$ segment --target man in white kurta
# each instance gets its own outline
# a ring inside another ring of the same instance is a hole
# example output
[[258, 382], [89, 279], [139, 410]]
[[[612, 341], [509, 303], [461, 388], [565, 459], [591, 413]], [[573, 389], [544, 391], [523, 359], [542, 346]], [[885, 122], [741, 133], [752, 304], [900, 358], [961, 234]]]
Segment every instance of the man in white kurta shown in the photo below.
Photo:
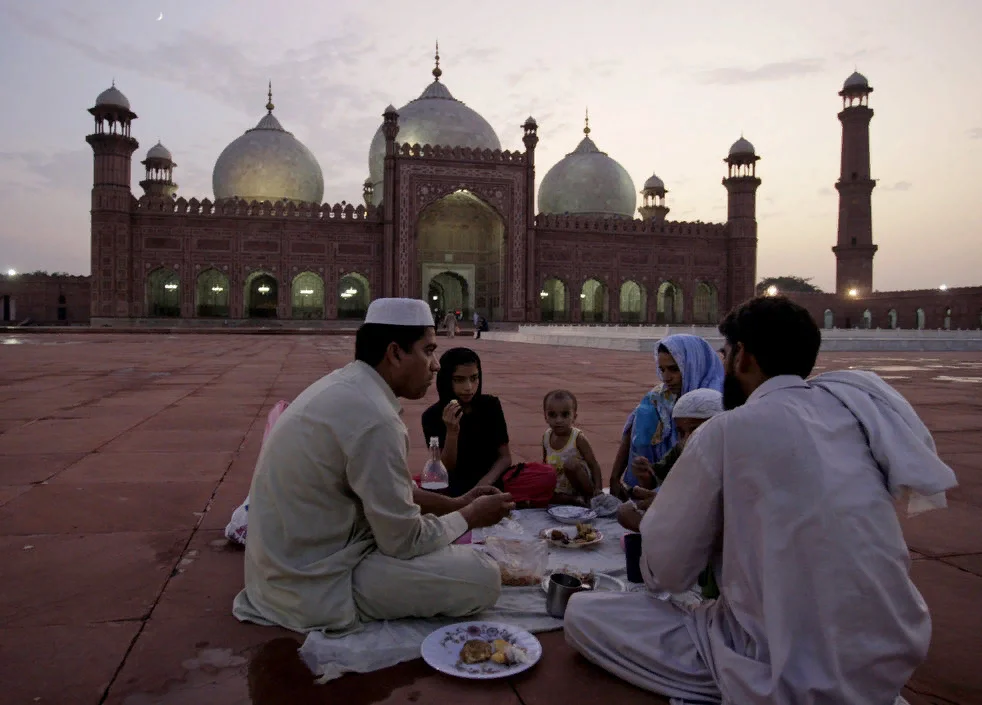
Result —
[[[470, 507], [440, 515], [424, 514], [414, 500], [414, 485], [407, 464], [409, 438], [396, 394], [376, 368], [357, 360], [312, 384], [278, 418], [261, 452], [250, 491], [249, 535], [245, 550], [245, 587], [234, 600], [233, 614], [242, 621], [281, 626], [300, 632], [319, 630], [340, 634], [355, 630], [362, 621], [409, 617], [468, 616], [494, 605], [500, 593], [500, 573], [495, 561], [471, 547], [450, 545], [474, 525], [494, 524], [501, 516], [465, 517]], [[421, 300], [422, 309], [432, 326], [432, 316]], [[483, 497], [479, 502], [494, 504], [494, 497]], [[502, 515], [509, 508], [499, 501]], [[423, 392], [430, 381], [424, 377]]]
[[[892, 704], [910, 675], [926, 656], [932, 628], [927, 607], [908, 575], [909, 558], [889, 489], [898, 458], [875, 461], [862, 424], [841, 399], [798, 375], [759, 376], [756, 388], [748, 389], [746, 403], [708, 421], [694, 433], [641, 524], [643, 577], [650, 590], [680, 592], [690, 588], [711, 558], [721, 596], [690, 610], [644, 593], [577, 595], [571, 601], [565, 617], [566, 640], [586, 657], [636, 686], [689, 702], [730, 703], [737, 705], [885, 705]], [[939, 468], [923, 463], [923, 475], [939, 478], [928, 494], [951, 487], [955, 477], [934, 455]], [[736, 375], [734, 359], [728, 359], [727, 372], [731, 392]], [[747, 356], [743, 347], [727, 354]]]

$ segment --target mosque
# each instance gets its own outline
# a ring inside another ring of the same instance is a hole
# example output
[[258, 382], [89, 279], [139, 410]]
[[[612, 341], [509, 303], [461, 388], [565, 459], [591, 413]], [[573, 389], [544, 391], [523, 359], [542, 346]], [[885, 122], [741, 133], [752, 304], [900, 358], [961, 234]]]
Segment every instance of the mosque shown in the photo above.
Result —
[[91, 320], [95, 324], [151, 318], [332, 320], [362, 318], [370, 299], [382, 296], [424, 297], [436, 311], [477, 312], [493, 322], [713, 323], [721, 310], [752, 295], [755, 284], [757, 156], [751, 143], [742, 137], [729, 148], [723, 182], [729, 203], [727, 223], [669, 222], [665, 183], [652, 175], [639, 191], [625, 169], [596, 144], [587, 120], [581, 141], [540, 179], [535, 211], [537, 123], [531, 116], [521, 126], [524, 151], [503, 150], [497, 133], [479, 113], [456, 98], [444, 82], [438, 54], [432, 78], [421, 94], [398, 109], [388, 106], [368, 150], [368, 177], [362, 186], [363, 203], [322, 203], [324, 180], [318, 160], [284, 125], [269, 92], [264, 116], [220, 152], [213, 171], [213, 198], [183, 197], [175, 180], [177, 157], [159, 142], [145, 152], [143, 195], [136, 199], [130, 188], [131, 158], [139, 146], [131, 131], [136, 117], [127, 98], [114, 85], [99, 95], [93, 108], [94, 132], [86, 137], [93, 150]]
[[[220, 152], [213, 169], [213, 198], [184, 197], [175, 181], [176, 156], [159, 142], [146, 151], [139, 199], [131, 190], [132, 156], [140, 146], [131, 131], [137, 115], [115, 84], [100, 94], [90, 110], [95, 128], [86, 138], [94, 153], [91, 218], [91, 275], [87, 277], [0, 277], [4, 321], [87, 323], [94, 325], [250, 325], [328, 326], [362, 318], [370, 300], [383, 296], [423, 297], [437, 313], [458, 310], [465, 319], [476, 311], [495, 325], [539, 322], [715, 325], [721, 313], [754, 294], [756, 281], [758, 154], [746, 138], [736, 140], [725, 155], [722, 184], [728, 198], [726, 223], [670, 222], [666, 183], [653, 174], [638, 191], [629, 173], [595, 141], [587, 119], [579, 145], [546, 171], [536, 187], [535, 154], [540, 135], [533, 116], [521, 123], [523, 151], [503, 150], [497, 133], [479, 113], [454, 97], [444, 80], [437, 53], [431, 79], [419, 96], [399, 108], [387, 107], [368, 150], [368, 176], [362, 186], [363, 203], [323, 203], [324, 178], [316, 157], [280, 122], [269, 90], [264, 116]], [[879, 292], [873, 288], [873, 244], [869, 138], [871, 85], [856, 72], [842, 85], [842, 171], [836, 185], [840, 201], [834, 294], [793, 294], [826, 328], [979, 328], [982, 324], [982, 288]]]

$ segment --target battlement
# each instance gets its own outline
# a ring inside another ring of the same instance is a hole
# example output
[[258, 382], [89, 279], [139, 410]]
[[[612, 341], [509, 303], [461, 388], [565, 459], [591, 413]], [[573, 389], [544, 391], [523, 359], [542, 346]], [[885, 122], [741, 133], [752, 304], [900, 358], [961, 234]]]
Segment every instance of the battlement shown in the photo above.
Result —
[[675, 237], [725, 237], [727, 227], [725, 223], [705, 223], [701, 221], [687, 222], [683, 221], [671, 222], [657, 222], [649, 220], [556, 214], [539, 214], [535, 218], [536, 228], [549, 230], [648, 234]]
[[291, 201], [263, 202], [254, 201], [248, 202], [242, 199], [222, 199], [214, 202], [207, 198], [200, 200], [193, 198], [187, 200], [182, 197], [170, 199], [145, 195], [137, 199], [133, 197], [132, 206], [134, 213], [153, 214], [184, 214], [223, 217], [233, 216], [248, 217], [302, 218], [322, 220], [381, 221], [381, 207], [365, 207], [365, 205], [297, 203]]
[[504, 150], [496, 150], [461, 147], [455, 147], [413, 143], [402, 143], [397, 146], [398, 154], [401, 158], [411, 158], [453, 161], [483, 162], [499, 164], [525, 164], [527, 160], [525, 152]]

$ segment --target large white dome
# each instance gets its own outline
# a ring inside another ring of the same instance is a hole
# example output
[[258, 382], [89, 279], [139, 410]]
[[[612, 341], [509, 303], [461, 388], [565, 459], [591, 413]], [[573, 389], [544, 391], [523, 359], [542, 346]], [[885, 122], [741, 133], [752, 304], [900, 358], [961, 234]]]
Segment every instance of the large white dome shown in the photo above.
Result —
[[568, 154], [548, 171], [540, 183], [538, 194], [538, 209], [540, 213], [553, 214], [588, 215], [633, 218], [637, 203], [637, 195], [634, 184], [629, 174], [618, 162], [599, 150], [589, 135], [589, 126], [584, 129], [585, 136], [573, 152]]
[[249, 201], [275, 201], [284, 200], [297, 202], [322, 203], [324, 184], [322, 171], [314, 155], [289, 132], [284, 129], [273, 114], [272, 99], [266, 106], [268, 112], [257, 125], [229, 144], [218, 157], [213, 172], [213, 189], [216, 200], [236, 197]]
[[[501, 144], [491, 125], [478, 113], [453, 97], [448, 89], [440, 80], [441, 71], [438, 66], [434, 71], [435, 80], [417, 98], [397, 110], [399, 131], [395, 142], [422, 145], [460, 147], [500, 150]], [[380, 125], [371, 143], [369, 155], [370, 180], [374, 188], [373, 201], [376, 205], [382, 203], [385, 148], [385, 138]]]

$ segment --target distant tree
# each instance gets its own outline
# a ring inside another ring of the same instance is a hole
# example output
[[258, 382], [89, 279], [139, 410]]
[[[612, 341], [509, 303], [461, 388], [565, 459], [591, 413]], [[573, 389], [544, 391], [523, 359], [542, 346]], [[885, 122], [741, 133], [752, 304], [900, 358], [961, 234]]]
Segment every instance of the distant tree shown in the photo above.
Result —
[[779, 292], [800, 293], [823, 293], [820, 288], [810, 283], [812, 279], [795, 276], [781, 276], [766, 278], [760, 281], [756, 287], [756, 293], [761, 296], [772, 286], [776, 287]]

